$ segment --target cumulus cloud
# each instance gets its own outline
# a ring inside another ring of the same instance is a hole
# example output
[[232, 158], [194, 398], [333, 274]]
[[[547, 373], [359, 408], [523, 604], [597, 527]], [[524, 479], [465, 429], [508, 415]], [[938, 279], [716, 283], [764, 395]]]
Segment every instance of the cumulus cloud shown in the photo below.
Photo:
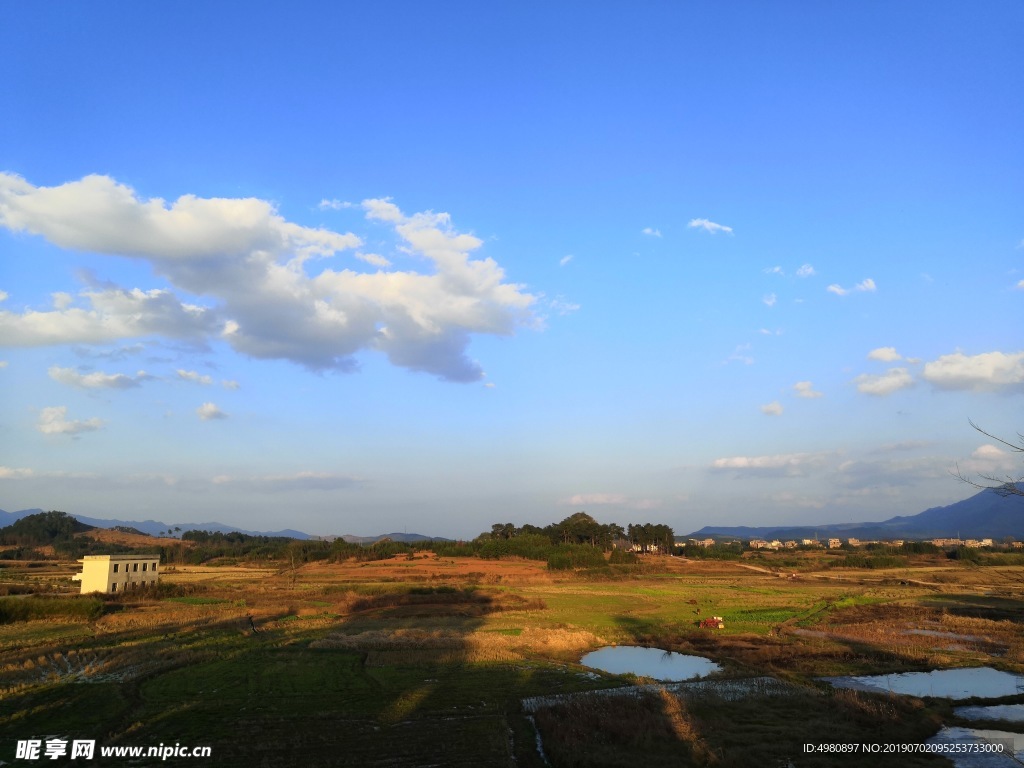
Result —
[[836, 284], [827, 285], [826, 291], [831, 292], [839, 296], [845, 296], [852, 292], [874, 292], [878, 288], [872, 278], [867, 278], [860, 282], [854, 285], [852, 289], [848, 289]]
[[745, 456], [728, 457], [716, 459], [711, 463], [711, 469], [717, 471], [735, 471], [740, 474], [771, 476], [796, 476], [805, 474], [810, 469], [820, 467], [825, 463], [827, 456], [821, 453], [792, 453], [749, 457]]
[[867, 355], [868, 359], [876, 360], [886, 362], [891, 362], [901, 360], [902, 356], [898, 353], [894, 347], [881, 347], [873, 350]]
[[999, 392], [1020, 391], [1024, 386], [1024, 352], [1008, 354], [997, 351], [970, 356], [958, 352], [940, 357], [936, 360], [925, 364], [922, 375], [931, 384], [938, 389]]
[[522, 285], [506, 282], [504, 271], [491, 258], [470, 258], [483, 241], [455, 230], [447, 213], [426, 212], [407, 216], [389, 199], [370, 199], [361, 203], [368, 220], [390, 226], [401, 241], [399, 250], [430, 265], [422, 272], [384, 269], [391, 263], [375, 253], [353, 255], [381, 269], [372, 274], [332, 266], [310, 271], [310, 264], [357, 249], [363, 242], [355, 235], [307, 227], [285, 220], [266, 200], [182, 197], [171, 203], [158, 198], [143, 200], [132, 189], [106, 176], [91, 176], [55, 187], [37, 187], [15, 175], [0, 173], [0, 227], [39, 235], [61, 247], [144, 260], [178, 289], [213, 301], [213, 308], [186, 304], [168, 291], [127, 291], [107, 286], [80, 294], [91, 306], [42, 312], [0, 313], [0, 335], [15, 345], [94, 343], [150, 335], [212, 337], [217, 333], [237, 351], [257, 358], [286, 359], [315, 370], [356, 370], [355, 353], [369, 349], [381, 351], [394, 364], [454, 381], [479, 381], [481, 367], [465, 354], [472, 334], [511, 335], [517, 327], [537, 323], [531, 309], [535, 299]]
[[74, 300], [70, 293], [62, 292], [55, 292], [50, 295], [52, 297], [54, 309], [61, 310], [66, 308], [72, 304]]
[[213, 380], [211, 376], [201, 374], [195, 371], [181, 369], [177, 369], [176, 372], [178, 377], [183, 380], [205, 385], [211, 385]]
[[771, 415], [775, 416], [783, 414], [783, 407], [779, 401], [773, 401], [773, 402], [760, 406], [761, 412], [767, 415]]
[[218, 406], [211, 402], [205, 402], [195, 411], [201, 420], [211, 420], [226, 419], [227, 416]]
[[780, 266], [773, 266], [775, 267], [765, 268], [762, 271], [766, 274], [774, 274], [782, 276], [784, 272]]
[[360, 260], [375, 266], [382, 268], [389, 268], [392, 264], [390, 260], [380, 255], [371, 253], [363, 253], [357, 251], [354, 256]]
[[109, 374], [102, 372], [94, 372], [82, 374], [72, 368], [65, 368], [55, 366], [48, 368], [48, 374], [50, 378], [66, 385], [89, 389], [109, 388], [114, 389], [125, 389], [139, 387], [142, 382], [154, 378], [144, 371], [139, 371], [133, 376], [119, 373], [115, 374]]
[[71, 308], [42, 311], [28, 310], [22, 313], [0, 311], [0, 336], [6, 345], [23, 347], [82, 343], [91, 344], [156, 335], [177, 338], [201, 338], [215, 331], [217, 324], [215, 312], [208, 308], [183, 302], [168, 290], [143, 291], [137, 288], [131, 290], [109, 287], [101, 290], [86, 290], [79, 294], [90, 304], [89, 309]]
[[98, 430], [103, 426], [103, 422], [97, 418], [76, 421], [67, 419], [67, 406], [54, 406], [41, 409], [37, 429], [44, 434], [63, 434], [74, 435], [79, 433]]
[[731, 227], [719, 224], [704, 218], [694, 218], [688, 224], [688, 228], [693, 228], [702, 229], [711, 234], [715, 234], [719, 232], [723, 232], [727, 234], [732, 234], [733, 230]]
[[642, 234], [653, 237], [661, 238], [662, 234], [660, 230], [649, 227], [645, 227], [642, 231]]
[[221, 384], [225, 390], [239, 390], [240, 386], [239, 382], [234, 380], [222, 380]]
[[793, 388], [797, 397], [808, 399], [813, 399], [822, 397], [823, 393], [814, 390], [813, 385], [811, 381], [801, 381], [794, 384]]
[[574, 256], [570, 254], [563, 257], [559, 260], [559, 266], [565, 267], [569, 262], [573, 260]]
[[762, 300], [765, 305], [769, 307], [773, 307], [777, 301], [777, 297], [775, 293], [771, 293], [764, 296]]
[[804, 278], [812, 276], [816, 274], [816, 272], [812, 265], [807, 262], [800, 267], [796, 271], [796, 275], [799, 277]]
[[860, 392], [875, 396], [885, 396], [904, 388], [914, 385], [914, 380], [907, 368], [892, 368], [884, 374], [878, 375], [862, 374], [854, 380]]
[[1016, 288], [1024, 290], [1024, 279], [1022, 279], [1016, 284]]
[[8, 367], [9, 363], [9, 361], [5, 360], [0, 360], [0, 369], [2, 369]]
[[986, 444], [977, 448], [972, 454], [972, 458], [983, 460], [998, 461], [1005, 461], [1010, 456], [1007, 452], [994, 445]]

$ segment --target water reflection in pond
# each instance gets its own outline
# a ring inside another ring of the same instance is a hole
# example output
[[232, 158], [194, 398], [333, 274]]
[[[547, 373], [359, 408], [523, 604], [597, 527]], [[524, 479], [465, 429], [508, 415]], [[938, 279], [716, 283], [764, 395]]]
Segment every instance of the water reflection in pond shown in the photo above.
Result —
[[720, 666], [705, 658], [665, 651], [660, 649], [630, 646], [615, 646], [603, 648], [585, 655], [581, 660], [581, 664], [613, 674], [632, 674], [666, 682], [686, 680], [720, 671]]
[[1024, 722], [1024, 704], [1010, 704], [1008, 705], [970, 706], [958, 707], [954, 709], [954, 714], [960, 717], [971, 720], [1000, 720], [1016, 722]]
[[837, 687], [874, 691], [883, 691], [916, 696], [930, 696], [959, 700], [973, 697], [996, 698], [1024, 693], [1024, 677], [986, 667], [975, 668], [936, 670], [929, 672], [920, 672], [869, 676], [824, 678]]

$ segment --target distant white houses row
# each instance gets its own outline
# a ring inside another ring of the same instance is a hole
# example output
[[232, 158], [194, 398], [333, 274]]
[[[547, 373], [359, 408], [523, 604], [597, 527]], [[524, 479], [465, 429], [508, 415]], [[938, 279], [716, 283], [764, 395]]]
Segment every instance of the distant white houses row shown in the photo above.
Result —
[[82, 572], [73, 576], [71, 580], [81, 582], [80, 592], [84, 594], [93, 592], [112, 593], [128, 591], [158, 584], [159, 577], [159, 555], [116, 554], [112, 555], [87, 555], [78, 561], [83, 567]]
[[[845, 542], [839, 538], [830, 538], [823, 541], [815, 539], [803, 539], [799, 542], [793, 540], [781, 541], [776, 539], [771, 541], [758, 539], [750, 540], [747, 545], [752, 549], [795, 549], [800, 546], [809, 547], [820, 547], [825, 546], [831, 549], [841, 548]], [[936, 538], [928, 542], [940, 548], [945, 548], [961, 546], [970, 548], [994, 547], [992, 538], [975, 539], [943, 538]], [[902, 547], [905, 541], [900, 539], [881, 541], [874, 540], [866, 541], [855, 538], [848, 538], [845, 543], [849, 546], [856, 547], [878, 544], [893, 547]], [[1018, 549], [1024, 548], [1024, 542], [1014, 541], [1009, 546]], [[711, 546], [697, 541], [704, 546]]]
[[[757, 550], [764, 549], [768, 550], [795, 549], [799, 547], [822, 547], [832, 549], [838, 549], [845, 545], [855, 547], [870, 545], [882, 545], [892, 547], [901, 547], [906, 541], [902, 539], [897, 539], [881, 541], [877, 540], [862, 540], [855, 538], [842, 539], [833, 537], [826, 539], [778, 540], [751, 539], [747, 543], [748, 548]], [[995, 546], [992, 538], [972, 539], [948, 538], [936, 538], [927, 542], [941, 548], [959, 547], [978, 548]], [[689, 544], [705, 547], [710, 547], [720, 543], [712, 538], [698, 539], [690, 538]], [[1014, 541], [1005, 546], [1015, 549], [1024, 549], [1024, 542]], [[738, 544], [741, 542], [735, 541], [729, 543]]]

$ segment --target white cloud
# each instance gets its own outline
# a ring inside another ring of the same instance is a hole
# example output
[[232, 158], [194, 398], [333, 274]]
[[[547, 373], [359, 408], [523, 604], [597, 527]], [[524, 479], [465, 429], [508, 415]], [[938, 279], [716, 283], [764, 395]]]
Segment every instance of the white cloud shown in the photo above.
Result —
[[873, 350], [867, 355], [868, 359], [876, 360], [886, 362], [891, 362], [901, 360], [902, 356], [898, 353], [894, 347], [881, 347]]
[[783, 407], [779, 401], [773, 401], [773, 402], [760, 406], [761, 412], [767, 415], [771, 415], [775, 416], [783, 414]]
[[831, 292], [839, 296], [843, 296], [848, 295], [851, 291], [862, 292], [873, 292], [878, 289], [872, 278], [865, 278], [864, 280], [856, 284], [852, 289], [848, 289], [836, 284], [827, 285], [826, 291]]
[[794, 453], [747, 457], [739, 456], [715, 459], [711, 465], [712, 469], [718, 471], [732, 470], [747, 474], [773, 476], [796, 476], [805, 474], [807, 470], [823, 465], [826, 459], [826, 454], [816, 453]]
[[245, 257], [257, 251], [276, 253], [292, 251], [309, 255], [325, 255], [360, 245], [359, 237], [303, 227], [283, 219], [268, 202], [256, 199], [200, 198], [186, 194], [170, 205], [160, 198], [141, 201], [131, 188], [105, 176], [93, 175], [55, 187], [36, 187], [15, 175], [0, 172], [0, 225], [14, 231], [24, 231], [39, 235], [64, 248], [135, 257], [187, 261]]
[[957, 352], [952, 354], [941, 356], [936, 360], [925, 364], [922, 377], [937, 388], [948, 390], [993, 391], [1014, 391], [1024, 388], [1024, 352], [1009, 354], [993, 352], [969, 356]]
[[813, 385], [811, 381], [801, 381], [794, 384], [793, 387], [797, 397], [808, 399], [813, 399], [822, 397], [823, 393], [814, 390]]
[[782, 270], [781, 266], [774, 266], [776, 267], [764, 268], [762, 271], [766, 274], [774, 274], [782, 276], [784, 275], [784, 271]]
[[234, 380], [222, 380], [221, 384], [225, 390], [239, 390], [240, 386], [239, 382]]
[[58, 310], [62, 310], [68, 307], [73, 302], [73, 298], [69, 293], [63, 292], [55, 292], [51, 294], [54, 308]]
[[812, 265], [807, 262], [797, 269], [796, 274], [799, 277], [804, 278], [812, 276], [816, 274], [816, 272]]
[[[986, 444], [978, 447], [971, 455], [971, 459], [963, 463], [960, 468], [967, 472], [974, 473], [981, 473], [991, 475], [998, 473], [1016, 471], [1019, 467], [1019, 458], [1013, 453], [991, 444]], [[1008, 481], [1014, 479], [1007, 477]]]
[[581, 305], [567, 301], [560, 295], [549, 301], [549, 307], [559, 315], [564, 316], [579, 310]]
[[635, 509], [656, 509], [662, 505], [660, 500], [648, 498], [632, 498], [623, 494], [607, 493], [591, 493], [587, 494], [577, 494], [563, 501], [564, 506], [603, 506], [608, 505], [624, 507]]
[[234, 477], [227, 475], [219, 475], [211, 478], [210, 482], [219, 486], [249, 487], [262, 492], [311, 491], [335, 490], [352, 487], [360, 483], [361, 479], [355, 476], [324, 472], [304, 471], [290, 474], [272, 474], [242, 477]]
[[984, 460], [989, 460], [1002, 461], [1010, 456], [1007, 452], [994, 445], [986, 444], [977, 448], [972, 454], [972, 458]]
[[0, 479], [22, 479], [32, 477], [34, 474], [33, 470], [28, 468], [15, 468], [3, 466], [0, 466]]
[[907, 368], [892, 368], [884, 374], [878, 375], [862, 374], [854, 380], [860, 392], [875, 396], [886, 396], [901, 389], [914, 385], [914, 380]]
[[126, 389], [140, 386], [142, 382], [154, 378], [144, 371], [138, 371], [135, 376], [118, 373], [113, 375], [101, 372], [94, 372], [82, 374], [72, 368], [64, 368], [53, 366], [48, 369], [48, 375], [54, 380], [67, 385], [90, 389], [106, 388], [115, 389]]
[[773, 307], [777, 301], [777, 297], [775, 293], [771, 293], [766, 295], [762, 298], [762, 302], [769, 307]]
[[99, 430], [103, 425], [103, 423], [98, 417], [82, 421], [71, 421], [66, 418], [67, 412], [67, 406], [55, 406], [41, 409], [37, 429], [44, 434], [66, 434], [73, 435], [83, 432]]
[[707, 232], [713, 234], [720, 232], [730, 234], [734, 231], [731, 227], [719, 224], [711, 221], [705, 218], [694, 218], [688, 224], [688, 228], [697, 228], [702, 229]]
[[[141, 200], [132, 189], [105, 176], [91, 176], [55, 187], [37, 187], [12, 174], [0, 174], [0, 227], [36, 234], [61, 247], [144, 260], [178, 289], [212, 300], [214, 308], [185, 304], [169, 291], [122, 290], [105, 287], [79, 294], [92, 305], [87, 309], [66, 308], [50, 312], [0, 313], [0, 337], [17, 346], [104, 342], [124, 338], [157, 335], [206, 339], [218, 334], [240, 353], [265, 359], [286, 359], [312, 369], [356, 370], [355, 354], [363, 350], [380, 350], [396, 365], [454, 381], [477, 381], [483, 373], [479, 365], [465, 354], [472, 334], [510, 335], [520, 326], [537, 325], [531, 308], [536, 299], [520, 285], [505, 281], [505, 272], [491, 258], [473, 259], [470, 255], [484, 244], [476, 237], [454, 231], [448, 214], [428, 212], [407, 216], [387, 198], [362, 202], [368, 220], [389, 225], [402, 242], [399, 250], [430, 263], [423, 272], [393, 270], [364, 273], [347, 268], [308, 270], [313, 261], [356, 249], [363, 243], [358, 236], [302, 226], [282, 218], [270, 203], [256, 199], [204, 199], [188, 194], [169, 204], [160, 199]], [[370, 263], [384, 268], [384, 258], [374, 254], [361, 254]]]
[[382, 268], [389, 268], [392, 264], [390, 260], [378, 254], [366, 253], [356, 251], [355, 257], [360, 260], [375, 266]]
[[87, 290], [80, 293], [90, 304], [90, 309], [70, 308], [47, 311], [28, 310], [23, 313], [0, 311], [0, 336], [6, 345], [24, 347], [76, 343], [102, 343], [121, 339], [160, 335], [175, 338], [201, 338], [216, 328], [215, 312], [205, 307], [184, 303], [167, 290], [127, 290], [108, 287], [101, 290]]
[[181, 369], [177, 369], [176, 372], [180, 379], [204, 385], [211, 385], [213, 380], [211, 376], [201, 374], [195, 371]]
[[1, 302], [5, 301], [8, 297], [9, 295], [6, 291], [0, 290], [0, 302]]
[[2, 369], [8, 367], [9, 363], [9, 361], [5, 360], [0, 360], [0, 369]]
[[1024, 290], [1024, 279], [1023, 279], [1019, 281], [1015, 287], [1017, 288], [1015, 289], [1020, 289]]
[[319, 210], [340, 210], [354, 207], [351, 202], [343, 201], [336, 199], [322, 199], [318, 205]]
[[573, 260], [574, 256], [570, 254], [563, 257], [559, 260], [559, 265], [563, 267], [567, 265], [571, 261]]
[[838, 479], [842, 484], [855, 488], [860, 488], [858, 492], [866, 495], [876, 492], [880, 486], [896, 487], [913, 485], [922, 481], [932, 481], [948, 476], [945, 460], [932, 456], [913, 457], [915, 458], [874, 460], [847, 460], [838, 467]]
[[642, 234], [653, 237], [660, 238], [663, 236], [660, 230], [649, 227], [647, 227], [642, 230]]
[[205, 420], [227, 419], [227, 414], [220, 410], [218, 406], [211, 402], [206, 402], [196, 409], [196, 412], [200, 419]]

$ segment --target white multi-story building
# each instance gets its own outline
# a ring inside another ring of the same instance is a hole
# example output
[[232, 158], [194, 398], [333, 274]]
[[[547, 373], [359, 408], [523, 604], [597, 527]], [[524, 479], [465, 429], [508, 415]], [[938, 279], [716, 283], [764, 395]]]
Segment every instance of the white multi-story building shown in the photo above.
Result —
[[83, 571], [73, 576], [72, 580], [81, 581], [81, 594], [95, 592], [114, 593], [139, 589], [157, 584], [159, 577], [159, 555], [115, 554], [113, 555], [86, 555], [79, 561], [83, 566]]

